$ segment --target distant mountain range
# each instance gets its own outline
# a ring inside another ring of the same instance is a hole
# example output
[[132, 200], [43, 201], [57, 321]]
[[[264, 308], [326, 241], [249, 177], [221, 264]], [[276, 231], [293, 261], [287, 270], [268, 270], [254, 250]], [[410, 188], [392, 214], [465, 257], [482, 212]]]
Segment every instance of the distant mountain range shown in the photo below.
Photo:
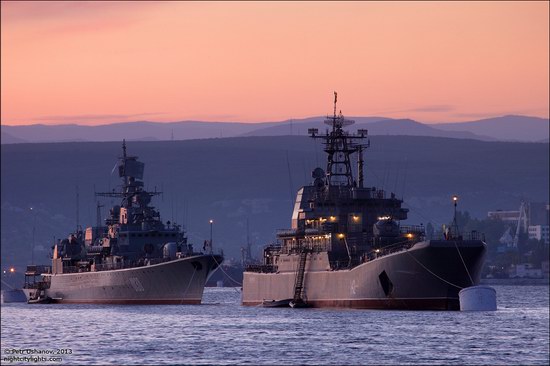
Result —
[[477, 135], [482, 135], [489, 136], [497, 140], [524, 141], [544, 141], [548, 142], [549, 130], [549, 120], [535, 117], [530, 117], [515, 115], [510, 115], [501, 117], [485, 119], [470, 122], [438, 124], [437, 129], [448, 131], [468, 131]]
[[[266, 136], [307, 135], [308, 128], [317, 128], [322, 131], [329, 127], [324, 124], [324, 117], [320, 116], [275, 122], [253, 123], [185, 121], [165, 123], [144, 121], [111, 124], [95, 126], [86, 126], [73, 124], [55, 125], [33, 125], [17, 126], [1, 125], [1, 144], [47, 142], [71, 142], [86, 141], [90, 142], [117, 141], [124, 139], [136, 141], [180, 140], [248, 136]], [[397, 135], [443, 137], [492, 141], [548, 142], [549, 128], [549, 120], [536, 117], [510, 115], [474, 121], [455, 123], [427, 124], [409, 119], [393, 119], [382, 117], [350, 117], [357, 123], [349, 130], [367, 129], [370, 135]]]

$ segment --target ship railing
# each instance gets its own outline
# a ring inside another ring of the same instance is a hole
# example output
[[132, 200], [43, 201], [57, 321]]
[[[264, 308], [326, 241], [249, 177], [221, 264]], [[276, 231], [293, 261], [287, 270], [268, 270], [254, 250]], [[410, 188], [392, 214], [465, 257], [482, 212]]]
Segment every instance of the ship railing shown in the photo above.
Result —
[[90, 271], [89, 268], [76, 266], [67, 266], [63, 267], [63, 273], [75, 273], [88, 272]]
[[417, 240], [406, 240], [400, 242], [379, 248], [374, 249], [363, 254], [363, 261], [365, 262], [370, 261], [383, 256], [409, 249], [419, 241]]
[[330, 261], [330, 267], [333, 271], [334, 270], [348, 269], [353, 267], [353, 263], [351, 266], [349, 259], [347, 260], [342, 260]]
[[41, 265], [28, 265], [26, 269], [25, 275], [28, 276], [38, 276], [44, 274], [50, 274], [51, 272], [51, 266]]
[[463, 233], [454, 233], [452, 230], [450, 233], [446, 234], [442, 232], [437, 232], [432, 235], [430, 239], [433, 240], [439, 240], [443, 241], [447, 240], [464, 241], [474, 241], [478, 240], [485, 241], [485, 234], [475, 230]]
[[418, 234], [423, 234], [425, 233], [425, 229], [423, 225], [401, 225], [400, 228], [400, 233], [405, 234], [409, 233]]
[[304, 249], [310, 252], [316, 253], [330, 251], [333, 245], [329, 242], [325, 243], [315, 243], [307, 242], [305, 243], [296, 243], [296, 244], [280, 246], [276, 251], [277, 253], [282, 254], [294, 254], [302, 252]]
[[245, 267], [245, 271], [247, 272], [264, 273], [276, 273], [278, 270], [278, 266], [274, 265], [266, 265], [250, 264]]
[[63, 273], [73, 273], [94, 272], [133, 268], [162, 263], [174, 260], [170, 258], [153, 258], [153, 259], [134, 261], [136, 260], [126, 260], [118, 263], [100, 264], [91, 265], [83, 266], [67, 266], [63, 268]]

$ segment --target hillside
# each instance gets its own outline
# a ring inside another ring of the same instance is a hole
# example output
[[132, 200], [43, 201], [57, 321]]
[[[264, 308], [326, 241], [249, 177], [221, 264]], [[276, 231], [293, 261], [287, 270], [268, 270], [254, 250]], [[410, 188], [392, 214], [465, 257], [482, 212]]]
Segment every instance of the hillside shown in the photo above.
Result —
[[[71, 124], [57, 125], [40, 125], [10, 126], [2, 125], [2, 144], [18, 142], [12, 139], [17, 138], [29, 142], [43, 142], [94, 141], [119, 141], [125, 138], [130, 141], [143, 140], [153, 141], [158, 140], [184, 140], [217, 137], [232, 137], [245, 133], [254, 129], [272, 125], [272, 123], [263, 123], [257, 124], [189, 121], [165, 123], [142, 121], [117, 123], [93, 126], [87, 126]], [[8, 139], [5, 140], [4, 133]]]
[[[297, 136], [279, 137], [247, 137], [161, 142], [128, 142], [128, 153], [139, 156], [145, 164], [145, 187], [164, 191], [163, 196], [154, 199], [154, 205], [160, 208], [162, 219], [186, 223], [192, 243], [201, 243], [209, 234], [208, 219], [214, 219], [214, 244], [239, 259], [239, 247], [246, 242], [246, 218], [250, 220], [251, 236], [257, 254], [262, 245], [273, 240], [276, 229], [288, 227], [295, 193], [299, 187], [310, 180], [310, 172], [317, 166], [325, 166], [325, 156], [319, 141]], [[493, 209], [516, 209], [521, 199], [547, 202], [549, 182], [549, 144], [490, 142], [443, 138], [390, 136], [373, 136], [366, 154], [366, 184], [396, 192], [411, 210], [409, 223], [432, 222], [437, 225], [448, 221], [453, 213], [449, 197], [454, 194], [461, 196], [459, 207], [480, 218]], [[76, 185], [79, 191], [79, 218], [82, 225], [96, 224], [94, 191], [110, 191], [119, 181], [111, 172], [121, 151], [121, 142], [63, 143], [1, 145], [1, 225], [2, 261], [24, 263], [29, 260], [33, 225], [36, 219], [36, 257], [45, 259], [54, 237], [63, 237], [76, 226]], [[102, 217], [114, 202], [103, 200]]]
[[[255, 123], [186, 121], [166, 123], [143, 121], [90, 126], [72, 124], [56, 125], [27, 125], [19, 126], [1, 125], [1, 144], [30, 142], [111, 141], [119, 141], [124, 138], [130, 141], [162, 141], [247, 136], [282, 136], [289, 135], [306, 136], [309, 128], [317, 128], [321, 131], [325, 131], [327, 127], [323, 122], [326, 117], [319, 116], [307, 118], [272, 122]], [[477, 121], [445, 124], [427, 124], [409, 119], [394, 119], [382, 117], [351, 117], [357, 123], [349, 130], [368, 129], [370, 135], [395, 135], [445, 137], [462, 139], [466, 138], [486, 141], [497, 140], [533, 142], [540, 142], [542, 138], [547, 137], [549, 124], [548, 119], [520, 116], [507, 116]]]
[[368, 129], [370, 135], [394, 135], [417, 136], [444, 137], [452, 138], [486, 140], [494, 140], [485, 136], [477, 135], [473, 133], [465, 131], [445, 131], [408, 119], [399, 119], [397, 120], [381, 121], [372, 123], [368, 125], [358, 125], [357, 128], [363, 128]]
[[470, 122], [437, 124], [432, 126], [439, 129], [447, 131], [467, 131], [474, 134], [487, 136], [497, 140], [512, 141], [539, 141], [544, 137], [548, 138], [550, 124], [548, 119], [533, 117], [513, 115], [509, 115], [501, 117], [484, 119]]
[[[243, 134], [243, 136], [286, 136], [288, 135], [307, 136], [309, 128], [317, 128], [321, 131], [323, 131], [329, 127], [323, 122], [327, 117], [319, 116], [302, 119], [296, 119], [285, 121], [269, 126], [261, 126], [248, 132]], [[355, 121], [354, 129], [358, 126], [377, 122], [390, 121], [392, 119], [381, 117], [345, 117]]]

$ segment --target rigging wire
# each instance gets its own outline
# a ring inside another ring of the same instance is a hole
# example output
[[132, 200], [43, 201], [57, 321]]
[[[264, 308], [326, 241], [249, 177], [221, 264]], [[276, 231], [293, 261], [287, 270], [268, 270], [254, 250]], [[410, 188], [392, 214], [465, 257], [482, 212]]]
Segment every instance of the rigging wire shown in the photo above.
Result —
[[180, 305], [182, 305], [185, 299], [185, 295], [186, 295], [192, 282], [194, 277], [197, 270], [195, 266], [194, 269], [194, 270], [189, 282], [186, 289], [183, 294], [182, 299], [180, 303]]
[[473, 286], [475, 286], [475, 284], [472, 278], [465, 262], [459, 249], [456, 241], [457, 240], [453, 241], [457, 250], [461, 260], [467, 273], [470, 280]]
[[239, 282], [232, 278], [223, 268], [221, 264], [223, 263], [218, 262], [216, 258], [214, 257], [213, 257], [215, 262], [216, 262], [221, 271], [233, 282], [238, 285], [242, 287], [242, 283]]
[[290, 164], [289, 159], [288, 150], [286, 150], [286, 159], [288, 172], [289, 180], [289, 189], [290, 203], [293, 210], [294, 207], [294, 197], [293, 190], [292, 177], [290, 168]]

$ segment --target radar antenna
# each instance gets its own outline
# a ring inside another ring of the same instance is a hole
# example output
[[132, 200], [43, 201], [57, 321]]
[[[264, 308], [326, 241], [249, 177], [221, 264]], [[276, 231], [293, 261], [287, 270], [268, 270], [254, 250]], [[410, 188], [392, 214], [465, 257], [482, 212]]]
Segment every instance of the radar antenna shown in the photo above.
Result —
[[337, 102], [337, 93], [338, 92], [334, 91], [334, 112], [333, 117], [336, 118]]
[[125, 160], [127, 156], [126, 151], [126, 146], [125, 139], [123, 139], [123, 146], [122, 144], [123, 152], [123, 157]]
[[[332, 131], [327, 130], [324, 135], [318, 135], [318, 129], [313, 128], [308, 130], [312, 138], [318, 138], [322, 139], [325, 146], [324, 151], [328, 154], [327, 169], [326, 174], [327, 178], [325, 183], [326, 185], [359, 186], [363, 186], [363, 162], [362, 153], [363, 149], [369, 147], [369, 142], [367, 136], [367, 130], [362, 129], [356, 134], [351, 134], [341, 129], [345, 126], [353, 125], [356, 121], [345, 119], [341, 112], [337, 116], [337, 92], [334, 92], [334, 109], [332, 118], [328, 116], [324, 123], [332, 127]], [[352, 172], [350, 156], [356, 152], [360, 155], [358, 164], [359, 176], [359, 182], [354, 181]], [[367, 139], [366, 143], [360, 143], [362, 139]]]

